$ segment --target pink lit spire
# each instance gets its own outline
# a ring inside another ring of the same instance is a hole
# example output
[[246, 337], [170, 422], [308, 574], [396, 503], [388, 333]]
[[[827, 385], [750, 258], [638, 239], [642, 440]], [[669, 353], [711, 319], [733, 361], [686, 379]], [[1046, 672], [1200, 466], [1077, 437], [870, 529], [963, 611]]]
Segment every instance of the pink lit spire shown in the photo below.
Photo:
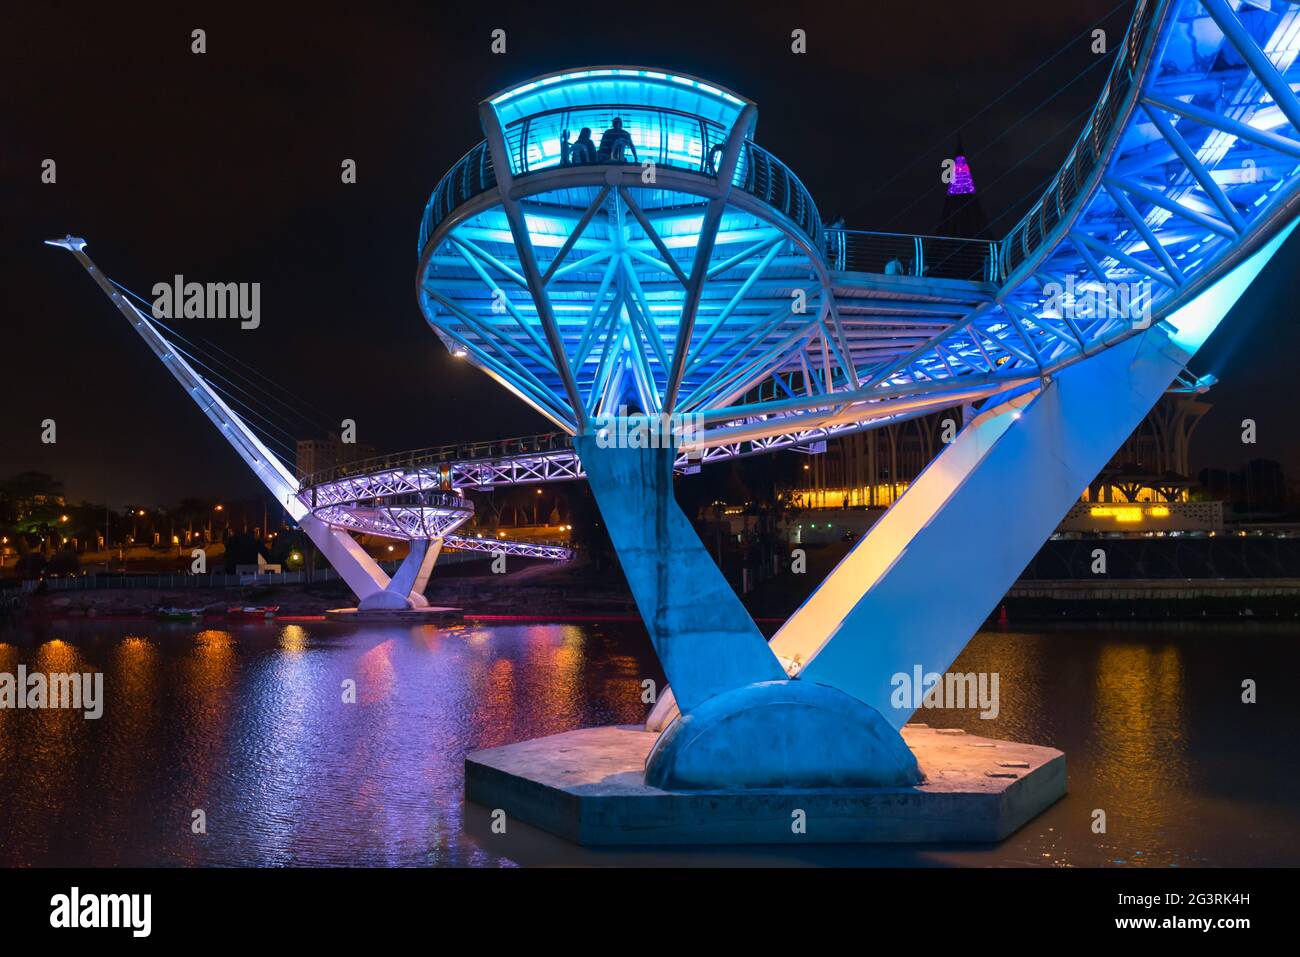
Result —
[[976, 190], [968, 161], [964, 155], [955, 156], [952, 178], [947, 191], [949, 195], [974, 194]]

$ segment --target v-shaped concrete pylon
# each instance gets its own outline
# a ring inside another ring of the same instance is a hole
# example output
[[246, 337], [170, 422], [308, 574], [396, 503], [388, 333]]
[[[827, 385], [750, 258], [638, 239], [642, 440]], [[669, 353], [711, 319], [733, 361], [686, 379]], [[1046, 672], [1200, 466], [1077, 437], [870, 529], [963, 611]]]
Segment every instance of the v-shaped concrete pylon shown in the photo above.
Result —
[[910, 700], [893, 705], [894, 676], [945, 672], [1085, 488], [1145, 416], [1295, 227], [1294, 220], [1262, 248], [1154, 327], [1060, 371], [1041, 389], [996, 406], [968, 424], [861, 540], [771, 641], [775, 653], [800, 663], [799, 678], [837, 687], [879, 710], [897, 729], [914, 713]]
[[672, 489], [673, 448], [603, 447], [595, 435], [580, 435], [573, 440], [638, 607], [681, 709], [687, 712], [713, 696], [756, 682], [785, 679], [786, 675], [765, 640], [677, 504]]
[[608, 426], [599, 436], [583, 435], [574, 440], [628, 581], [682, 713], [669, 724], [646, 759], [646, 782], [667, 790], [686, 789], [868, 786], [904, 786], [918, 783], [922, 772], [897, 731], [874, 709], [834, 687], [790, 679], [676, 503], [672, 486], [673, 447], [609, 447], [616, 431]]

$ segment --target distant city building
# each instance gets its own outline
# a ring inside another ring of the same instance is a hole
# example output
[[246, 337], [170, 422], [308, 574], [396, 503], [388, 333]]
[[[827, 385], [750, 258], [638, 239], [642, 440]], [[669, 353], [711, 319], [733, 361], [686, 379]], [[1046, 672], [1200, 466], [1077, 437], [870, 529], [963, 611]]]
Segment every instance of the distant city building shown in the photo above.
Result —
[[1059, 533], [1131, 532], [1218, 532], [1224, 530], [1223, 503], [1219, 501], [1183, 501], [1164, 503], [1103, 504], [1080, 502], [1073, 507], [1058, 527]]
[[[1057, 530], [1064, 533], [1172, 531], [1218, 531], [1223, 529], [1223, 502], [1199, 494], [1200, 484], [1190, 477], [1189, 450], [1193, 431], [1212, 406], [1200, 396], [1166, 393], [1103, 470], [1081, 493], [1079, 501]], [[778, 494], [795, 510], [866, 510], [862, 515], [844, 515], [835, 523], [804, 523], [803, 541], [809, 541], [809, 528], [822, 532], [817, 538], [830, 540], [865, 530], [879, 516], [870, 510], [890, 507], [942, 448], [943, 442], [963, 425], [963, 410], [957, 408], [825, 442], [822, 453], [805, 456], [801, 476]]]
[[338, 433], [331, 433], [327, 439], [299, 440], [296, 444], [296, 475], [300, 480], [315, 473], [344, 466], [358, 461], [375, 457], [375, 450], [372, 446], [342, 442]]
[[959, 408], [827, 441], [820, 446], [824, 452], [805, 456], [803, 474], [784, 495], [792, 507], [809, 509], [884, 508], [890, 506], [906, 490], [910, 483], [933, 458], [941, 446], [945, 420], [950, 420], [953, 433], [961, 427], [962, 415]]
[[948, 184], [937, 234], [943, 236], [970, 238], [987, 238], [988, 221], [976, 190], [973, 175], [967, 158], [959, 145], [956, 156], [952, 159], [951, 178]]
[[16, 520], [21, 521], [42, 509], [59, 508], [66, 507], [65, 497], [60, 494], [41, 494], [37, 493], [12, 499], [11, 506]]

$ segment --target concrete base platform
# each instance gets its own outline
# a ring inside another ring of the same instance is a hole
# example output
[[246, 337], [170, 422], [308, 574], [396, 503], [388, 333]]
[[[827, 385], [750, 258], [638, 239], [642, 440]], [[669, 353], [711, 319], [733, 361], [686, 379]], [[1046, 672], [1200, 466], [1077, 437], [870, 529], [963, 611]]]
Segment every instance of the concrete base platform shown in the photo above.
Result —
[[325, 615], [330, 620], [355, 622], [397, 624], [436, 624], [448, 621], [459, 620], [462, 616], [462, 609], [449, 607], [430, 607], [406, 609], [362, 610], [358, 608], [345, 608], [326, 610]]
[[[465, 757], [465, 799], [583, 845], [835, 843], [994, 842], [1006, 837], [1067, 793], [1065, 755], [1057, 750], [918, 726], [904, 727], [902, 734], [927, 778], [917, 787], [858, 789], [663, 791], [644, 784], [644, 761], [658, 735], [639, 726], [612, 726], [574, 731], [473, 753]], [[793, 826], [799, 810], [805, 813], [805, 831], [799, 834]]]

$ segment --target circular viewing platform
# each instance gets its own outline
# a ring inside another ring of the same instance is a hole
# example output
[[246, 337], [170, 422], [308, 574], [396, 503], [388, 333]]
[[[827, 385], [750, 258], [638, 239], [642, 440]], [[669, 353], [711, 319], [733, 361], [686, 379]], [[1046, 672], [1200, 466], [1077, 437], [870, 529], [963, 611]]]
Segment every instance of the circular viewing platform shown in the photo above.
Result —
[[[750, 102], [730, 92], [691, 77], [654, 70], [614, 67], [567, 71], [542, 77], [487, 99], [479, 109], [498, 121], [512, 181], [538, 173], [568, 169], [575, 180], [590, 179], [593, 171], [582, 167], [620, 168], [633, 164], [639, 177], [647, 164], [716, 181], [727, 139]], [[772, 207], [793, 222], [818, 249], [823, 242], [821, 218], [809, 192], [788, 167], [752, 140], [753, 119], [749, 119], [731, 179], [732, 185]], [[468, 151], [439, 182], [426, 207], [421, 224], [419, 250], [422, 254], [439, 227], [456, 209], [499, 185], [494, 151], [486, 138]], [[603, 132], [614, 128], [615, 118], [628, 135], [631, 148], [602, 149]], [[584, 129], [590, 131], [590, 148], [573, 153]]]
[[[422, 310], [451, 352], [477, 365], [568, 434], [580, 432], [589, 418], [629, 407], [649, 412], [702, 410], [726, 401], [758, 371], [753, 360], [787, 362], [826, 318], [829, 277], [821, 217], [808, 190], [789, 168], [753, 141], [758, 111], [754, 103], [702, 80], [662, 71], [625, 67], [604, 67], [556, 73], [505, 91], [479, 104], [485, 140], [465, 155], [441, 181], [425, 209], [421, 227], [418, 293]], [[738, 365], [738, 350], [751, 346], [758, 352]]]

